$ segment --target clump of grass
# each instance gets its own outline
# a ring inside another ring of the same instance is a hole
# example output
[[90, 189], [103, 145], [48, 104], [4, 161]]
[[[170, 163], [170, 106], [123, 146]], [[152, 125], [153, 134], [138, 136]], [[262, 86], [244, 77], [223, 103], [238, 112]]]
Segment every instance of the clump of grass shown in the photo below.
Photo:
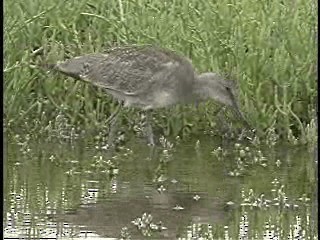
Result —
[[229, 176], [235, 176], [233, 177], [241, 176], [245, 175], [253, 166], [259, 166], [264, 168], [268, 166], [268, 160], [265, 155], [260, 149], [260, 147], [252, 145], [250, 147], [237, 142], [232, 149], [225, 149], [218, 147], [211, 152], [220, 162], [227, 158], [233, 158], [232, 169], [228, 173]]
[[[164, 1], [141, 2], [131, 1], [104, 1], [100, 0], [92, 2], [81, 0], [76, 2], [59, 0], [57, 1], [18, 1], [5, 3], [4, 75], [5, 126], [20, 127], [27, 115], [29, 119], [39, 119], [42, 113], [46, 113], [48, 119], [54, 119], [57, 108], [67, 116], [71, 124], [79, 122], [84, 125], [93, 127], [101, 125], [115, 108], [115, 104], [102, 91], [80, 82], [76, 82], [59, 75], [48, 73], [41, 69], [30, 68], [30, 64], [56, 61], [95, 51], [100, 51], [113, 45], [130, 44], [152, 44], [173, 49], [191, 58], [198, 71], [228, 72], [238, 83], [241, 91], [240, 98], [242, 109], [254, 127], [263, 134], [270, 128], [274, 128], [277, 135], [285, 139], [298, 139], [299, 143], [314, 142], [315, 134], [310, 126], [314, 120], [314, 113], [316, 94], [316, 10], [315, 3], [306, 1], [266, 1], [254, 2], [250, 0], [232, 1], [178, 1], [169, 4]], [[195, 113], [192, 107], [167, 109], [157, 112], [156, 117], [165, 135], [185, 135], [210, 128], [213, 122], [211, 113], [215, 107], [212, 103]], [[168, 116], [168, 111], [174, 112]]]

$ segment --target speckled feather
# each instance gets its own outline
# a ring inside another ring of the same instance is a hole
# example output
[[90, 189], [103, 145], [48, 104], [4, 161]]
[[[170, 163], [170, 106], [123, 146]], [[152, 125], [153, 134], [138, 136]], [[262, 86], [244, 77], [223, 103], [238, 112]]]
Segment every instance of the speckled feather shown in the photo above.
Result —
[[[175, 52], [155, 47], [147, 46], [140, 47], [136, 46], [132, 47], [123, 47], [113, 48], [103, 53], [90, 54], [70, 59], [56, 65], [56, 69], [70, 76], [90, 82], [95, 85], [103, 88], [117, 98], [141, 106], [146, 105], [150, 105], [148, 108], [162, 107], [169, 104], [173, 104], [188, 97], [186, 93], [191, 92], [194, 81], [194, 71], [190, 61], [186, 58], [178, 55]], [[158, 96], [158, 101], [162, 99], [163, 103], [154, 103]], [[144, 99], [140, 99], [143, 95]]]

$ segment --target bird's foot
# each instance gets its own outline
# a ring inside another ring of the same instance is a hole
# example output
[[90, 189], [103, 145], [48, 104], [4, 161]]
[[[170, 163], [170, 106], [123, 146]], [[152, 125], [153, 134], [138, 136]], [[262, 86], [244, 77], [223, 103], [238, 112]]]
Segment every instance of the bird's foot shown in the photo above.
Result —
[[152, 147], [154, 147], [155, 146], [155, 142], [153, 136], [152, 137], [148, 136], [148, 145]]

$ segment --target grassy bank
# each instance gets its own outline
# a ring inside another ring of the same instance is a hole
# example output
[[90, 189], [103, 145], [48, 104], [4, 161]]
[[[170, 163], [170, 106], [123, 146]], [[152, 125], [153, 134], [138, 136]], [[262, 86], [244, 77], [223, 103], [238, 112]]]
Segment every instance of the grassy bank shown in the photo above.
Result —
[[[230, 74], [238, 81], [241, 91], [240, 98], [242, 109], [253, 126], [262, 133], [274, 129], [278, 135], [293, 142], [297, 140], [301, 143], [314, 141], [316, 134], [315, 126], [316, 78], [316, 12], [315, 2], [302, 0], [264, 1], [241, 0], [237, 1], [207, 1], [203, 0], [175, 1], [125, 1], [121, 0], [95, 1], [62, 1], [19, 0], [5, 2], [4, 35], [4, 87], [5, 125], [10, 128], [29, 125], [46, 125], [61, 115], [65, 116], [70, 124], [79, 124], [86, 127], [101, 127], [116, 105], [102, 91], [80, 82], [73, 81], [65, 77], [29, 67], [29, 63], [52, 62], [94, 51], [100, 51], [111, 46], [125, 44], [152, 44], [172, 49], [191, 58], [198, 72], [208, 71], [225, 72]], [[156, 123], [166, 134], [173, 135], [199, 131], [216, 125], [213, 115], [216, 107], [212, 102], [197, 110], [191, 106], [185, 108], [177, 107], [155, 112]], [[132, 115], [129, 109], [126, 115]]]

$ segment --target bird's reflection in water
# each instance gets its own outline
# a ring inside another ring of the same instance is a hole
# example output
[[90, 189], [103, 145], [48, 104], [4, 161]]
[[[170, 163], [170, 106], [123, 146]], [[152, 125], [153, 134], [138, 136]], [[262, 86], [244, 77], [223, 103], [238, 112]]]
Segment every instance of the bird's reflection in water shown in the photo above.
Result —
[[109, 198], [96, 204], [85, 205], [71, 213], [59, 216], [59, 221], [63, 221], [73, 225], [84, 226], [84, 229], [94, 232], [103, 237], [120, 237], [124, 229], [130, 235], [132, 239], [140, 239], [145, 235], [150, 235], [162, 239], [175, 239], [182, 233], [186, 231], [182, 228], [195, 224], [223, 224], [226, 214], [223, 207], [223, 203], [217, 198], [209, 198], [207, 193], [181, 192], [171, 189], [155, 189], [154, 186], [145, 186], [143, 193], [129, 194], [125, 196], [113, 195]]

